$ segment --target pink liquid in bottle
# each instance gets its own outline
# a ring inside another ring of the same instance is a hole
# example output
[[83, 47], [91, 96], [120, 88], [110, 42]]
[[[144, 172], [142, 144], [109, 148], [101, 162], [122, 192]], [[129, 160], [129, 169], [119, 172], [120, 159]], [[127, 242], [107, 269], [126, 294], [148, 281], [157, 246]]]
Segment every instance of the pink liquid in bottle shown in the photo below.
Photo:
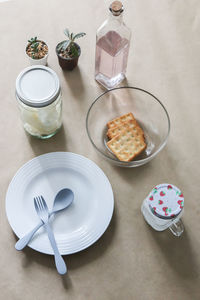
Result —
[[108, 89], [112, 88], [119, 84], [125, 77], [129, 48], [130, 43], [128, 39], [121, 37], [116, 31], [110, 31], [102, 37], [97, 41], [96, 48], [95, 72], [95, 79]]

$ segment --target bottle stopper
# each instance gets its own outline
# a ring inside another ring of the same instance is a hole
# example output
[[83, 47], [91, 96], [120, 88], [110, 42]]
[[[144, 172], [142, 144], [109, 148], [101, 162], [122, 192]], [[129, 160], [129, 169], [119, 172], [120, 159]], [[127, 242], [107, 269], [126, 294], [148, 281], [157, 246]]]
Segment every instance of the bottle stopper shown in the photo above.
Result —
[[123, 7], [122, 3], [119, 1], [115, 1], [113, 2], [112, 2], [110, 6], [110, 10], [114, 16], [119, 16], [123, 11], [124, 10]]

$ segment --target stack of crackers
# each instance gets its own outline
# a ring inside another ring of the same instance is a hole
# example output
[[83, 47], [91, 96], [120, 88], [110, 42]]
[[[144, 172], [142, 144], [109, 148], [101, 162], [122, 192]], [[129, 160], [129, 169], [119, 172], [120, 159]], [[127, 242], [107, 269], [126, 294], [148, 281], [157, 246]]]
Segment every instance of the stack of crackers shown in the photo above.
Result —
[[142, 151], [146, 149], [146, 145], [144, 136], [144, 132], [137, 122], [132, 113], [131, 112], [114, 119], [107, 123], [108, 130], [107, 133], [108, 140], [107, 145], [110, 149], [120, 161], [124, 161], [127, 162], [132, 160], [139, 155]]

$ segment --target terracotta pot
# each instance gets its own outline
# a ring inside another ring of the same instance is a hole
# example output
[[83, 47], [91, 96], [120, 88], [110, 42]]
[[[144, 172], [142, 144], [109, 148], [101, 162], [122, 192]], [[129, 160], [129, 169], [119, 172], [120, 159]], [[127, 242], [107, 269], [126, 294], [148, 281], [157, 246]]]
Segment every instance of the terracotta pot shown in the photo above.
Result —
[[77, 48], [79, 55], [77, 57], [67, 58], [62, 57], [64, 56], [59, 55], [58, 50], [59, 45], [62, 43], [63, 42], [59, 43], [56, 47], [56, 54], [57, 54], [60, 67], [65, 70], [72, 70], [77, 66], [79, 57], [81, 53], [81, 50], [79, 45], [75, 43], [74, 43]]

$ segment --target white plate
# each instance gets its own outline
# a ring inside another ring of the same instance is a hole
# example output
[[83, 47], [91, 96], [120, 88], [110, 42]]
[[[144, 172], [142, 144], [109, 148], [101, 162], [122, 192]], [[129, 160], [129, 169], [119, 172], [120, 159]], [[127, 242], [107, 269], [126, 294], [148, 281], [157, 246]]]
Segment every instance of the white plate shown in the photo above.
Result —
[[[74, 193], [74, 200], [70, 207], [52, 217], [51, 223], [61, 255], [70, 254], [83, 250], [98, 240], [105, 231], [109, 224], [112, 217], [114, 206], [114, 200], [111, 186], [107, 178], [101, 169], [93, 162], [83, 156], [67, 152], [54, 152], [39, 156], [31, 160], [21, 167], [13, 178], [9, 186], [6, 197], [6, 211], [9, 222], [13, 230], [18, 237], [22, 237], [33, 228], [37, 224], [39, 220], [34, 208], [33, 197], [42, 194], [51, 210], [54, 198], [58, 191], [63, 188], [70, 188]], [[41, 228], [35, 235], [29, 246], [37, 251], [48, 254], [53, 254], [51, 246], [44, 228]]]

